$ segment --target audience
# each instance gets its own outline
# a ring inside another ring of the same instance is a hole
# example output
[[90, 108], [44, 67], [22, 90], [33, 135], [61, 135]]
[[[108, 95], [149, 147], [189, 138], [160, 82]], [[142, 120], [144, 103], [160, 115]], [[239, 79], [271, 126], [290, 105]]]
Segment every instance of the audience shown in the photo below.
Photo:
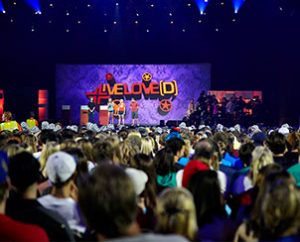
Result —
[[299, 132], [286, 125], [282, 128], [270, 130], [255, 125], [246, 130], [238, 125], [228, 129], [218, 124], [215, 129], [202, 125], [198, 129], [181, 124], [179, 128], [142, 127], [136, 128], [126, 126], [119, 129], [112, 126], [97, 128], [91, 124], [84, 127], [70, 126], [63, 128], [59, 125], [42, 122], [40, 131], [37, 127], [24, 131], [16, 131], [4, 130], [0, 132], [0, 204], [1, 222], [0, 241], [49, 241], [85, 241], [232, 241], [235, 233], [235, 241], [299, 241], [299, 213], [300, 164], [299, 162], [300, 138]]

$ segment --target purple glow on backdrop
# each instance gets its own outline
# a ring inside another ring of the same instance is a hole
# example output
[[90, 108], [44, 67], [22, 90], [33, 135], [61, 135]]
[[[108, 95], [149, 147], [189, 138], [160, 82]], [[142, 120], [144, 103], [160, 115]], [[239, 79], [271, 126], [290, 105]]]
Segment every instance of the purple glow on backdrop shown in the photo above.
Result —
[[[61, 109], [62, 105], [71, 105], [72, 122], [79, 123], [80, 109], [80, 105], [86, 105], [89, 101], [84, 93], [93, 91], [98, 87], [100, 83], [107, 83], [105, 77], [106, 73], [111, 73], [115, 76], [116, 83], [126, 83], [130, 85], [135, 82], [142, 82], [142, 75], [146, 72], [152, 73], [152, 81], [171, 81], [176, 80], [178, 87], [178, 96], [172, 101], [173, 109], [167, 114], [163, 116], [158, 113], [159, 100], [146, 100], [142, 97], [138, 102], [140, 107], [139, 114], [139, 119], [141, 124], [159, 124], [160, 120], [180, 120], [185, 116], [188, 106], [190, 100], [193, 99], [197, 100], [202, 90], [210, 90], [210, 64], [177, 64], [175, 65], [168, 64], [164, 65], [57, 65], [56, 72], [56, 108], [57, 116], [61, 118]], [[126, 124], [131, 122], [131, 114], [129, 110], [129, 100], [126, 100], [127, 114], [125, 120]]]

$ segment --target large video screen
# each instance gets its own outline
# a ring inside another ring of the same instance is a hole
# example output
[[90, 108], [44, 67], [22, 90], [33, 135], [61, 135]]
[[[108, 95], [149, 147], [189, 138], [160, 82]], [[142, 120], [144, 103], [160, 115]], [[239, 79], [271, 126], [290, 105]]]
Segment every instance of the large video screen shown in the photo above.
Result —
[[138, 102], [139, 106], [139, 120], [140, 124], [146, 124], [155, 125], [159, 124], [161, 120], [182, 120], [187, 112], [188, 105], [191, 99], [197, 100], [202, 90], [207, 92], [210, 88], [211, 74], [210, 76], [211, 69], [210, 64], [162, 64], [140, 65], [129, 64], [123, 65], [57, 65], [56, 72], [56, 106], [57, 116], [60, 117], [63, 104], [71, 106], [72, 123], [79, 123], [80, 117], [80, 106], [87, 105], [90, 97], [93, 97], [98, 107], [107, 103], [107, 100], [110, 96], [117, 104], [119, 99], [123, 99], [126, 105], [126, 112], [125, 123], [131, 124], [131, 113], [129, 107], [131, 98], [135, 98]]

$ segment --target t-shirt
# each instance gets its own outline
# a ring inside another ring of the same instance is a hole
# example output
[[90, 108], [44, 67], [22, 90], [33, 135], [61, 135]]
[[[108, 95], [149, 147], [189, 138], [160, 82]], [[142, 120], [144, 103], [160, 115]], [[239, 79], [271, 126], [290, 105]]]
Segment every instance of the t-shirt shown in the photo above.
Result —
[[196, 160], [190, 160], [186, 166], [185, 166], [183, 174], [182, 185], [183, 187], [187, 187], [189, 181], [192, 176], [193, 175], [199, 171], [203, 171], [208, 170], [210, 169], [209, 165], [206, 164], [206, 163]]
[[75, 241], [72, 233], [68, 225], [64, 219], [60, 215], [55, 212], [44, 207], [36, 200], [26, 199], [21, 199], [17, 194], [11, 193], [6, 205], [6, 214], [12, 218], [18, 221], [25, 223], [34, 224], [44, 229], [48, 236], [51, 241]]
[[125, 110], [125, 104], [124, 103], [120, 103], [119, 106], [119, 110], [120, 112], [124, 112]]
[[26, 241], [35, 242], [48, 242], [49, 240], [44, 230], [37, 226], [21, 223], [14, 220], [3, 214], [0, 214], [0, 241], [7, 242], [7, 241], [22, 242]]
[[180, 236], [172, 235], [164, 235], [146, 234], [142, 234], [137, 236], [132, 237], [116, 238], [118, 239], [105, 240], [105, 242], [188, 242], [188, 240]]
[[135, 101], [131, 101], [130, 106], [131, 111], [133, 112], [137, 112], [138, 111], [138, 107], [139, 107], [137, 102]]
[[81, 222], [79, 214], [77, 208], [77, 203], [71, 198], [57, 198], [52, 195], [47, 195], [39, 198], [38, 201], [39, 202], [45, 207], [51, 210], [55, 211], [63, 217], [68, 223], [71, 229], [78, 231], [82, 233], [85, 231], [85, 227], [81, 225]]

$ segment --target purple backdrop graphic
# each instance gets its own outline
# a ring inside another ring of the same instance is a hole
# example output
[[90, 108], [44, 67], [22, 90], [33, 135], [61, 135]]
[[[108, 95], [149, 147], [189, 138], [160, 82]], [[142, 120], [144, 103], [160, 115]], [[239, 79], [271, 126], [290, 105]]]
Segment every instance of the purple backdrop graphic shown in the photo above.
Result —
[[[106, 73], [112, 73], [115, 79], [116, 83], [126, 83], [130, 89], [131, 83], [141, 83], [143, 74], [147, 72], [151, 74], [153, 83], [162, 81], [169, 82], [176, 80], [178, 88], [178, 96], [172, 102], [172, 110], [165, 115], [161, 115], [158, 111], [160, 103], [159, 99], [153, 100], [146, 100], [143, 95], [138, 102], [140, 107], [139, 112], [139, 120], [141, 124], [159, 124], [160, 120], [181, 120], [186, 114], [189, 102], [192, 99], [197, 100], [202, 90], [210, 90], [210, 64], [166, 64], [162, 65], [57, 65], [56, 72], [56, 106], [57, 116], [61, 118], [61, 111], [62, 105], [71, 105], [72, 122], [79, 123], [80, 109], [80, 105], [85, 105], [88, 103], [87, 92], [93, 92], [101, 84], [106, 84]], [[129, 104], [130, 100], [125, 100], [127, 111], [125, 122], [130, 124], [131, 120], [131, 114], [129, 108]]]

